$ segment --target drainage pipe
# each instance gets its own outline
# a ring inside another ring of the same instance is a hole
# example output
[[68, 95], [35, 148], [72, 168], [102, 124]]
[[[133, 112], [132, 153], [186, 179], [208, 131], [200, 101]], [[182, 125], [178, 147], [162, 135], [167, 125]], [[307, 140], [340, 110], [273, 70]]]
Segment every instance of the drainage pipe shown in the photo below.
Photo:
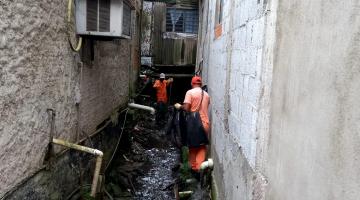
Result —
[[51, 141], [55, 144], [63, 146], [91, 154], [97, 156], [95, 169], [92, 183], [91, 190], [91, 196], [94, 197], [95, 197], [99, 176], [100, 171], [102, 162], [103, 152], [99, 150], [83, 146], [72, 143], [69, 142], [64, 140], [58, 139], [54, 139]]
[[211, 169], [209, 170], [213, 169], [214, 164], [212, 159], [210, 157], [208, 160], [203, 162], [200, 166], [200, 183], [201, 187], [202, 187], [206, 186], [203, 184], [205, 184], [204, 179], [204, 173], [206, 169]]
[[181, 191], [183, 192], [179, 192], [179, 197], [180, 199], [185, 198], [190, 196], [195, 192], [191, 191]]
[[209, 158], [208, 160], [203, 162], [200, 166], [200, 171], [203, 171], [208, 168], [211, 169], [212, 169], [214, 165], [213, 160], [214, 159]]
[[153, 107], [147, 106], [142, 105], [133, 103], [130, 103], [128, 104], [129, 108], [132, 108], [144, 110], [149, 111], [153, 116], [155, 113], [155, 109]]

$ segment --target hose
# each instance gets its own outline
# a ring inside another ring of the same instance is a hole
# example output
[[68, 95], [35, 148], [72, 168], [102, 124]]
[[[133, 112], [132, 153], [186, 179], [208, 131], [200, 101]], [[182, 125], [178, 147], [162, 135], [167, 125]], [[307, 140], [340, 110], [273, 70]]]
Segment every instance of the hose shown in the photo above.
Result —
[[105, 171], [106, 171], [114, 157], [116, 153], [122, 137], [123, 132], [125, 127], [127, 116], [129, 109], [127, 109], [125, 115], [123, 124], [121, 132], [116, 146], [111, 157], [104, 170]]
[[[77, 52], [81, 49], [83, 38], [80, 36], [77, 43], [76, 47], [75, 48], [71, 41], [70, 31], [68, 31], [68, 39], [70, 46], [73, 51]], [[67, 15], [67, 19], [68, 27], [70, 26], [72, 14], [71, 16], [72, 11], [73, 1], [74, 0], [68, 0]]]
[[105, 194], [107, 195], [110, 200], [114, 200], [114, 199], [106, 189], [104, 189]]

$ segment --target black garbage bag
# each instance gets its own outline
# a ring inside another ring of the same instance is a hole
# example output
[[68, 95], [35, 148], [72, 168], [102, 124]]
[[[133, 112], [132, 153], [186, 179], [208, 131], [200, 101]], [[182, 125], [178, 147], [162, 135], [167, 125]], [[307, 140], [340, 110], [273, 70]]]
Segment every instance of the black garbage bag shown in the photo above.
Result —
[[186, 117], [186, 124], [187, 142], [187, 146], [190, 147], [200, 147], [200, 146], [209, 144], [209, 142], [207, 136], [207, 135], [201, 121], [199, 112], [189, 112]]
[[171, 106], [170, 108], [169, 106], [169, 118], [165, 129], [166, 133], [170, 138], [171, 142], [175, 145], [180, 148], [186, 145], [187, 144], [186, 129], [186, 121], [185, 115], [186, 115], [184, 111], [179, 111], [175, 109]]

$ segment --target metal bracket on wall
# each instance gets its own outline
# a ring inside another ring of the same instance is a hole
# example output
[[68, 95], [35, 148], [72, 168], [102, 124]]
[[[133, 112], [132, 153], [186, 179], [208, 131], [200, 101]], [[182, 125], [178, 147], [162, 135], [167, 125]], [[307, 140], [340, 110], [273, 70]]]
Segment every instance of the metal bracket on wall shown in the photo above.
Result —
[[50, 120], [50, 126], [49, 139], [49, 143], [46, 152], [44, 160], [44, 165], [45, 165], [47, 170], [49, 170], [51, 167], [52, 162], [51, 164], [52, 159], [51, 159], [54, 154], [53, 147], [53, 143], [52, 143], [55, 127], [55, 119], [56, 115], [54, 110], [52, 109], [47, 109], [47, 112], [49, 116]]
[[93, 39], [90, 39], [90, 53], [91, 61], [94, 61], [95, 56], [95, 52], [94, 41]]

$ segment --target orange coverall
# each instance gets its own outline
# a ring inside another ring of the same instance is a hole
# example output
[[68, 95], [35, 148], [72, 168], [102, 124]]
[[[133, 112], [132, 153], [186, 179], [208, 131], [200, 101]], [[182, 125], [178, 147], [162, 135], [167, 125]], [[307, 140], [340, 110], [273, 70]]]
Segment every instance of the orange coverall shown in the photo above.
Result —
[[[199, 171], [200, 169], [200, 165], [205, 161], [206, 157], [206, 145], [202, 145], [202, 146], [194, 148], [195, 147], [190, 147], [189, 150], [189, 161], [191, 165], [191, 168], [195, 171]], [[201, 101], [201, 91], [202, 91], [200, 87], [196, 87], [188, 91], [187, 92], [185, 96], [184, 104], [186, 103], [190, 104], [191, 109], [190, 107], [191, 112], [196, 112], [199, 107], [199, 105]], [[202, 123], [206, 133], [209, 135], [210, 129], [210, 124], [208, 114], [208, 109], [210, 102], [210, 98], [207, 92], [204, 91], [204, 97], [203, 95], [202, 105], [200, 105], [200, 107], [199, 112]]]
[[167, 95], [167, 87], [169, 84], [170, 83], [166, 80], [164, 80], [161, 82], [160, 80], [156, 80], [153, 86], [156, 90], [157, 102], [160, 102], [167, 103], [168, 98]]

